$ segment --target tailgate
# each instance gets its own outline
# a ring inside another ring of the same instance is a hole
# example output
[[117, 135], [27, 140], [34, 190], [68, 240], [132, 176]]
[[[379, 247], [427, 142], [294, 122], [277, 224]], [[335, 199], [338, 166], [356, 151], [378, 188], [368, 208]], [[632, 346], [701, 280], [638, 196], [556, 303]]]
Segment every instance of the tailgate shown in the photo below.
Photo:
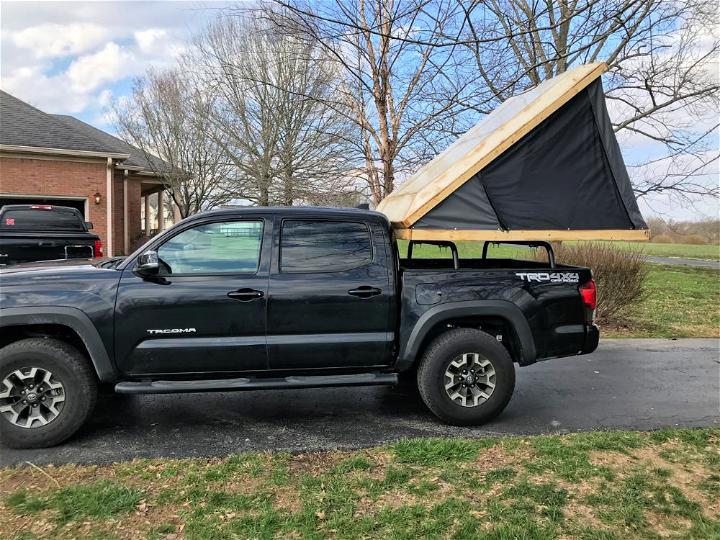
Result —
[[514, 276], [523, 282], [523, 287], [534, 299], [535, 309], [531, 310], [535, 335], [539, 357], [552, 357], [576, 354], [586, 348], [588, 329], [592, 326], [593, 310], [586, 303], [586, 299], [581, 291], [592, 284], [594, 290], [591, 271], [586, 268], [558, 265], [552, 269], [530, 269], [516, 272]]
[[5, 233], [0, 236], [0, 264], [11, 264], [23, 262], [80, 258], [93, 258], [94, 252], [95, 237], [86, 233], [71, 234], [65, 233]]

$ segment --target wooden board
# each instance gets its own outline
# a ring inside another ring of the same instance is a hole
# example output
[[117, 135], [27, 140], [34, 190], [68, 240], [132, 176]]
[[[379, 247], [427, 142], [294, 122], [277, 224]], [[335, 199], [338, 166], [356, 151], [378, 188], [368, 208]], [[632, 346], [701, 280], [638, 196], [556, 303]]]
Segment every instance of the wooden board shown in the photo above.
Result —
[[407, 230], [423, 216], [520, 139], [605, 72], [608, 68], [604, 62], [580, 66], [548, 80], [531, 90], [507, 100], [430, 162], [420, 169], [399, 188], [388, 196], [378, 205], [377, 210], [388, 216], [394, 227]]
[[649, 241], [649, 230], [645, 229], [633, 230], [523, 230], [507, 231], [489, 230], [413, 229], [395, 228], [396, 238], [404, 240], [436, 240], [459, 241], [463, 240], [478, 241], [569, 241], [574, 240], [587, 241], [591, 240], [636, 241]]

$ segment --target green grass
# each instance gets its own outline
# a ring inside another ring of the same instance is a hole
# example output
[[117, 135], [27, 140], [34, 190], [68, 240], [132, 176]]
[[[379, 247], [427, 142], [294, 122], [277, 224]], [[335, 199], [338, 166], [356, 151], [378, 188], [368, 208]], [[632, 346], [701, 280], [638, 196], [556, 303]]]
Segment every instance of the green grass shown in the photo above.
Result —
[[619, 328], [607, 329], [606, 336], [636, 337], [663, 337], [672, 338], [695, 337], [720, 337], [720, 272], [710, 269], [677, 266], [651, 265], [646, 282], [647, 293], [645, 297], [628, 311], [625, 317], [625, 325]]
[[697, 259], [720, 260], [720, 245], [669, 244], [665, 243], [642, 242], [612, 242], [612, 245], [622, 249], [631, 249], [640, 248], [645, 254], [654, 256], [665, 257], [673, 257]]
[[171, 533], [190, 539], [269, 538], [527, 538], [656, 538], [664, 536], [683, 538], [716, 538], [720, 536], [720, 475], [720, 429], [669, 429], [651, 433], [619, 432], [518, 438], [462, 439], [411, 439], [368, 450], [291, 455], [286, 453], [247, 453], [219, 460], [141, 460], [99, 467], [67, 466], [40, 471], [26, 467], [0, 469], [0, 538], [36, 538], [115, 537], [164, 538]]
[[[720, 245], [671, 244], [647, 242], [625, 242], [617, 241], [609, 244], [620, 249], [638, 249], [647, 255], [663, 257], [674, 257], [696, 259], [720, 260]], [[493, 258], [528, 258], [535, 249], [508, 245], [491, 245], [488, 251], [489, 256]], [[458, 241], [457, 245], [459, 256], [467, 258], [480, 258], [482, 254], [483, 242], [467, 241]], [[445, 257], [450, 258], [450, 250], [428, 245], [419, 245], [414, 248], [414, 256], [421, 258]], [[404, 257], [407, 251], [407, 241], [399, 241], [400, 253]], [[576, 242], [565, 242], [571, 245]]]
[[85, 485], [71, 486], [39, 495], [26, 489], [19, 489], [6, 498], [5, 503], [17, 511], [31, 514], [50, 509], [54, 516], [54, 520], [59, 526], [72, 521], [93, 518], [111, 518], [133, 511], [141, 499], [141, 493], [129, 487], [117, 484], [108, 480], [101, 479], [96, 482]]

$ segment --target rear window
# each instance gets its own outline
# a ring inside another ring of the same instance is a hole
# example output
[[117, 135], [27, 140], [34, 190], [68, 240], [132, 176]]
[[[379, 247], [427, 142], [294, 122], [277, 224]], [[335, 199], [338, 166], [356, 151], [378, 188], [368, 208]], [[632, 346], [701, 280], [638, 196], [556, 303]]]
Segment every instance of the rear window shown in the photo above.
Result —
[[13, 209], [3, 212], [0, 222], [0, 228], [5, 229], [28, 230], [60, 230], [85, 231], [84, 223], [80, 216], [74, 213], [41, 209], [28, 209]]
[[280, 253], [280, 266], [282, 272], [327, 272], [347, 270], [361, 266], [372, 261], [372, 242], [368, 226], [362, 223], [331, 221], [285, 220], [282, 227]]

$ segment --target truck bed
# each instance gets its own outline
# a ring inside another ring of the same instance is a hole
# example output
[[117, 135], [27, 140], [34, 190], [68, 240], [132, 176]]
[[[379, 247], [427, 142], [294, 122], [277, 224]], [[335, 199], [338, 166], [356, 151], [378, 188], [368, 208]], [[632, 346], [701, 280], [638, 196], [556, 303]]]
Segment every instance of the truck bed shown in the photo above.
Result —
[[[591, 280], [591, 271], [587, 268], [556, 264], [552, 267], [546, 262], [511, 259], [489, 259], [459, 259], [457, 270], [452, 259], [400, 259], [401, 311], [400, 342], [412, 341], [410, 334], [422, 317], [431, 317], [434, 309], [445, 309], [450, 304], [458, 305], [458, 317], [467, 324], [462, 307], [467, 305], [468, 317], [477, 319], [477, 326], [493, 333], [520, 359], [520, 363], [531, 363], [536, 360], [582, 353], [596, 346], [596, 329], [587, 323], [588, 317], [578, 287]], [[505, 317], [482, 317], [483, 305], [496, 314], [498, 309], [504, 309]], [[528, 336], [509, 329], [516, 328], [527, 320]]]

